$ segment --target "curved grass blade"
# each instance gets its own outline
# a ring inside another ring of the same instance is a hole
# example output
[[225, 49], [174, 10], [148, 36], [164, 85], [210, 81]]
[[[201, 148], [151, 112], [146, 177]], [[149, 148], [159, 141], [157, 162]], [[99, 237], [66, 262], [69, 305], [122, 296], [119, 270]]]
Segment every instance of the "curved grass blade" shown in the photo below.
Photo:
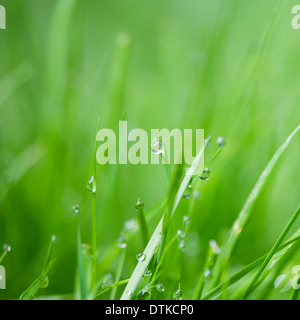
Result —
[[[260, 266], [266, 258], [268, 254], [265, 254], [265, 255], [259, 258], [232, 276], [227, 280], [223, 282], [208, 292], [208, 293], [201, 299], [206, 300], [214, 298], [226, 290], [238, 281], [247, 275], [256, 268]], [[272, 260], [272, 261], [277, 259], [277, 255], [283, 255], [288, 250], [290, 246], [294, 244], [295, 242], [300, 240], [300, 229], [298, 229], [290, 238], [288, 241], [279, 247], [276, 254]]]
[[55, 259], [52, 259], [52, 255], [53, 247], [56, 242], [56, 237], [52, 236], [49, 247], [46, 259], [41, 273], [39, 277], [30, 285], [28, 289], [23, 292], [20, 297], [19, 300], [30, 300], [34, 299], [35, 296], [40, 288], [43, 288], [43, 283], [44, 285], [45, 280], [47, 280], [47, 275], [55, 262]]
[[282, 232], [277, 240], [261, 266], [253, 278], [245, 292], [243, 299], [245, 299], [249, 296], [253, 289], [257, 281], [264, 270], [274, 255], [280, 245], [298, 218], [300, 214], [300, 203], [298, 206], [292, 217]]
[[212, 282], [212, 287], [216, 285], [220, 281], [222, 274], [227, 269], [230, 258], [238, 240], [241, 233], [245, 227], [251, 216], [251, 210], [254, 204], [261, 192], [269, 176], [278, 160], [286, 149], [293, 138], [297, 134], [300, 129], [300, 124], [289, 136], [276, 152], [262, 173], [247, 199], [238, 217], [234, 223], [229, 235], [222, 247], [221, 253], [215, 267], [214, 274]]

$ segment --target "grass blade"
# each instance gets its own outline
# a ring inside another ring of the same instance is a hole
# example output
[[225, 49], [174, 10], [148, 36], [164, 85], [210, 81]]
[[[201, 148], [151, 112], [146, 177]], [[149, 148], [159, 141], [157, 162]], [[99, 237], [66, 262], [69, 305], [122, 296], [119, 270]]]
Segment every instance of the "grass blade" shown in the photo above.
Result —
[[[259, 258], [232, 276], [227, 280], [223, 282], [207, 293], [203, 298], [203, 300], [206, 300], [211, 299], [215, 297], [220, 294], [235, 283], [244, 277], [256, 268], [260, 266], [266, 258], [268, 254], [265, 254], [265, 255]], [[288, 249], [293, 243], [300, 240], [300, 230], [299, 228], [289, 240], [278, 248], [277, 253], [283, 254], [285, 253], [284, 251]], [[274, 259], [275, 261], [275, 256]]]
[[300, 124], [289, 136], [276, 152], [262, 173], [247, 199], [238, 217], [234, 223], [229, 235], [222, 247], [221, 253], [215, 267], [213, 280], [212, 281], [212, 287], [218, 283], [221, 278], [222, 272], [227, 269], [230, 258], [238, 240], [241, 233], [248, 221], [251, 215], [251, 210], [254, 204], [261, 192], [264, 186], [266, 181], [273, 169], [278, 160], [283, 153], [286, 149], [293, 138], [296, 135], [300, 128]]
[[40, 288], [45, 288], [48, 284], [48, 277], [47, 275], [52, 267], [56, 259], [52, 259], [52, 255], [53, 247], [56, 242], [56, 237], [52, 236], [49, 247], [48, 251], [42, 271], [40, 275], [29, 287], [29, 288], [24, 291], [21, 295], [19, 299], [20, 300], [30, 300], [34, 299], [35, 296]]
[[[121, 300], [126, 300], [131, 299], [145, 271], [155, 252], [156, 248], [160, 245], [161, 241], [161, 234], [163, 222], [163, 219], [161, 219], [152, 236], [147, 246], [144, 251], [145, 256], [145, 260], [139, 261], [125, 289], [122, 295]], [[171, 216], [172, 216], [177, 208], [185, 190], [188, 185], [193, 174], [204, 152], [204, 145], [199, 152], [194, 160], [192, 165], [188, 170], [180, 186], [176, 195], [174, 204], [172, 209]]]
[[292, 217], [282, 232], [274, 245], [261, 266], [253, 278], [248, 287], [243, 297], [243, 299], [245, 299], [249, 296], [252, 291], [252, 290], [260, 276], [268, 264], [280, 245], [292, 227], [299, 216], [300, 214], [300, 203], [297, 209], [294, 213]]

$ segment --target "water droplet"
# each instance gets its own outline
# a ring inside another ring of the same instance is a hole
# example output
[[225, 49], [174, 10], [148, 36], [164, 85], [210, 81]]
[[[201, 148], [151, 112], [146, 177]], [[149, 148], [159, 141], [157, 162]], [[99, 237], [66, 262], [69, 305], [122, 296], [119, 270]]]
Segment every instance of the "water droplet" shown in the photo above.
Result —
[[51, 240], [51, 242], [55, 244], [57, 241], [57, 236], [56, 235], [52, 235]]
[[175, 291], [174, 290], [173, 296], [174, 300], [182, 300], [182, 294], [180, 289], [179, 289]]
[[79, 212], [79, 205], [76, 205], [72, 206], [73, 213], [78, 214]]
[[178, 247], [182, 252], [186, 251], [187, 247], [186, 248], [186, 244], [184, 240], [180, 240], [182, 241], [179, 241]]
[[48, 287], [49, 283], [49, 279], [48, 276], [46, 276], [41, 280], [40, 284], [40, 288], [44, 288]]
[[191, 219], [190, 216], [184, 216], [183, 219], [183, 221], [185, 225], [189, 225], [191, 223]]
[[161, 283], [159, 284], [157, 284], [156, 287], [157, 291], [162, 292], [166, 291], [165, 290], [165, 288], [163, 284]]
[[221, 250], [216, 241], [214, 240], [210, 240], [209, 243], [209, 245], [213, 253], [217, 255], [220, 254]]
[[211, 136], [208, 136], [205, 140], [205, 145], [206, 147], [210, 147], [211, 143]]
[[242, 230], [242, 228], [237, 221], [234, 223], [234, 231], [236, 235], [240, 234]]
[[144, 253], [138, 253], [136, 257], [139, 262], [142, 261], [144, 261], [146, 257]]
[[205, 168], [201, 174], [200, 177], [201, 180], [205, 181], [209, 180], [211, 173], [209, 169], [207, 168]]
[[155, 154], [163, 154], [165, 153], [165, 149], [163, 143], [161, 141], [156, 138], [154, 138], [151, 144], [151, 151]]
[[137, 221], [133, 219], [131, 220], [129, 220], [125, 222], [124, 227], [124, 231], [126, 234], [130, 234], [136, 232], [138, 229]]
[[190, 199], [192, 194], [192, 185], [188, 185], [186, 189], [183, 194], [182, 198], [186, 199]]
[[117, 246], [122, 249], [126, 248], [127, 246], [127, 241], [125, 237], [120, 237], [118, 240]]
[[143, 275], [143, 277], [151, 277], [152, 275], [152, 274], [151, 270], [147, 270]]
[[89, 191], [94, 194], [96, 191], [96, 183], [94, 177], [93, 175], [87, 183], [87, 187], [88, 191]]
[[217, 141], [218, 146], [222, 148], [225, 147], [226, 143], [226, 139], [223, 137], [219, 137], [218, 136]]
[[138, 211], [142, 211], [144, 208], [144, 204], [140, 199], [139, 197], [138, 200], [135, 206], [136, 210]]
[[104, 289], [112, 285], [112, 283], [108, 281], [104, 280], [101, 285], [101, 289]]
[[151, 296], [151, 292], [146, 288], [141, 290], [140, 290], [138, 294], [138, 300], [150, 300]]
[[132, 291], [128, 291], [127, 294], [127, 296], [131, 296], [132, 295]]
[[185, 236], [185, 231], [181, 229], [178, 229], [177, 231], [177, 235], [179, 239], [183, 239]]
[[207, 282], [211, 279], [212, 275], [212, 271], [210, 269], [206, 269], [204, 273], [205, 282]]
[[3, 248], [5, 252], [10, 252], [11, 250], [11, 246], [7, 244], [4, 244]]

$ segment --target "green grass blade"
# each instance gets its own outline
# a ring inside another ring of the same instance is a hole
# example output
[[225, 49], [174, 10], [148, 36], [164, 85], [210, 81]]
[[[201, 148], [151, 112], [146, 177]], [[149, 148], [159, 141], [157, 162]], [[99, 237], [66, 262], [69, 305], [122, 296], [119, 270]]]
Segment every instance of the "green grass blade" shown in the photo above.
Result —
[[0, 90], [1, 94], [0, 99], [0, 109], [2, 106], [14, 93], [16, 91], [26, 83], [33, 77], [33, 71], [31, 67], [31, 66], [26, 63], [23, 63], [16, 68], [0, 81]]
[[300, 124], [289, 136], [276, 152], [262, 173], [247, 199], [238, 217], [234, 223], [229, 235], [222, 247], [221, 253], [215, 267], [214, 274], [212, 282], [212, 286], [216, 285], [220, 280], [222, 273], [226, 270], [233, 251], [242, 231], [249, 220], [251, 216], [251, 210], [254, 204], [261, 192], [269, 176], [278, 160], [286, 149], [293, 138], [298, 132], [300, 128]]
[[[92, 201], [92, 251], [93, 255], [92, 262], [92, 286], [94, 285], [97, 279], [97, 260], [98, 256], [97, 247], [97, 227], [96, 206], [96, 197], [97, 189], [96, 191], [97, 176], [97, 163], [96, 159], [97, 145], [97, 139], [95, 139], [94, 151], [93, 158], [93, 169], [92, 176], [94, 180], [95, 186], [95, 192], [91, 193]], [[98, 119], [96, 134], [96, 137], [100, 127], [100, 119]]]
[[[118, 266], [116, 274], [115, 281], [117, 283], [119, 283], [121, 276], [125, 260], [127, 250], [125, 249], [123, 249], [120, 255], [119, 260]], [[116, 298], [117, 291], [118, 287], [116, 286], [111, 290], [110, 300], [115, 300]]]
[[43, 284], [46, 281], [44, 280], [48, 281], [48, 279], [47, 275], [53, 266], [55, 262], [55, 259], [52, 259], [52, 257], [53, 247], [56, 241], [56, 237], [52, 236], [45, 261], [42, 271], [40, 275], [29, 287], [29, 288], [24, 291], [21, 295], [19, 299], [20, 300], [30, 300], [34, 299], [39, 289], [44, 287]]
[[[163, 221], [163, 219], [161, 219], [152, 236], [147, 246], [144, 251], [145, 256], [145, 260], [139, 261], [122, 295], [121, 299], [126, 300], [131, 299], [143, 275], [155, 252], [157, 247], [161, 244], [161, 236]], [[194, 160], [192, 165], [188, 170], [178, 190], [172, 210], [171, 215], [172, 216], [177, 208], [187, 187], [201, 158], [204, 152], [204, 145], [199, 152]]]
[[[265, 255], [259, 258], [232, 276], [227, 280], [226, 280], [208, 292], [202, 299], [205, 300], [211, 299], [215, 297], [220, 294], [228, 288], [247, 275], [256, 268], [260, 266], [266, 258], [268, 254], [265, 254]], [[293, 243], [300, 240], [300, 229], [295, 232], [293, 236], [291, 236], [289, 240], [278, 248], [277, 253], [282, 255]], [[274, 255], [274, 260], [276, 259]]]
[[80, 286], [80, 296], [83, 301], [87, 298], [87, 284], [85, 267], [83, 254], [82, 251], [81, 229], [80, 217], [80, 213], [78, 209], [77, 216], [77, 258]]
[[284, 229], [277, 240], [261, 266], [253, 278], [248, 287], [242, 299], [246, 299], [250, 294], [257, 281], [264, 270], [274, 255], [280, 245], [298, 218], [300, 214], [300, 203], [297, 209]]

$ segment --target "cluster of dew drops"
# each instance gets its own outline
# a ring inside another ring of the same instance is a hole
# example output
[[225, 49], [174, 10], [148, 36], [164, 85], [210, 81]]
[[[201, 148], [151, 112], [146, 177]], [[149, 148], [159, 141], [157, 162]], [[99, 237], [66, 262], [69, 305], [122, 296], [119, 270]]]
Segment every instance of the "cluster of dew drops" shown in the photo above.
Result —
[[[139, 229], [136, 220], [132, 219], [125, 222], [123, 229], [116, 245], [121, 249], [125, 249], [127, 247], [128, 237]], [[190, 223], [190, 216], [184, 216], [183, 219], [184, 229], [178, 229], [177, 232], [178, 247], [183, 253], [186, 249], [186, 241], [185, 243], [186, 228]], [[165, 146], [158, 138], [154, 138], [151, 144], [151, 151], [155, 154], [165, 154]], [[189, 199], [193, 195], [196, 199], [199, 198], [199, 193], [195, 192], [193, 194], [193, 189], [191, 184], [189, 184], [186, 189], [183, 195], [183, 199]], [[93, 175], [88, 181], [86, 186], [89, 192], [96, 194], [96, 182]], [[144, 288], [138, 293], [138, 297], [145, 299], [149, 299], [151, 297], [151, 293], [148, 288]], [[209, 180], [211, 173], [210, 168], [205, 168], [199, 177], [201, 180], [205, 181]], [[173, 298], [176, 300], [182, 300], [182, 295], [179, 284], [179, 288], [173, 293]], [[217, 143], [220, 148], [224, 147], [226, 143], [226, 139], [222, 137], [217, 137]], [[136, 255], [137, 262], [141, 262], [145, 260], [146, 256], [144, 252], [141, 252]], [[135, 206], [136, 210], [143, 210], [144, 204], [139, 198]], [[157, 292], [165, 292], [164, 284], [160, 283], [155, 285]], [[74, 205], [72, 208], [74, 214], [79, 214], [79, 205]], [[211, 143], [211, 137], [208, 137], [205, 141], [205, 147], [209, 147]], [[151, 270], [146, 270], [143, 276], [148, 277], [152, 276]], [[46, 276], [41, 286], [46, 287], [49, 281]], [[10, 251], [10, 246], [7, 246], [5, 250]], [[102, 286], [108, 285], [105, 281]], [[131, 296], [131, 291], [127, 293]]]

